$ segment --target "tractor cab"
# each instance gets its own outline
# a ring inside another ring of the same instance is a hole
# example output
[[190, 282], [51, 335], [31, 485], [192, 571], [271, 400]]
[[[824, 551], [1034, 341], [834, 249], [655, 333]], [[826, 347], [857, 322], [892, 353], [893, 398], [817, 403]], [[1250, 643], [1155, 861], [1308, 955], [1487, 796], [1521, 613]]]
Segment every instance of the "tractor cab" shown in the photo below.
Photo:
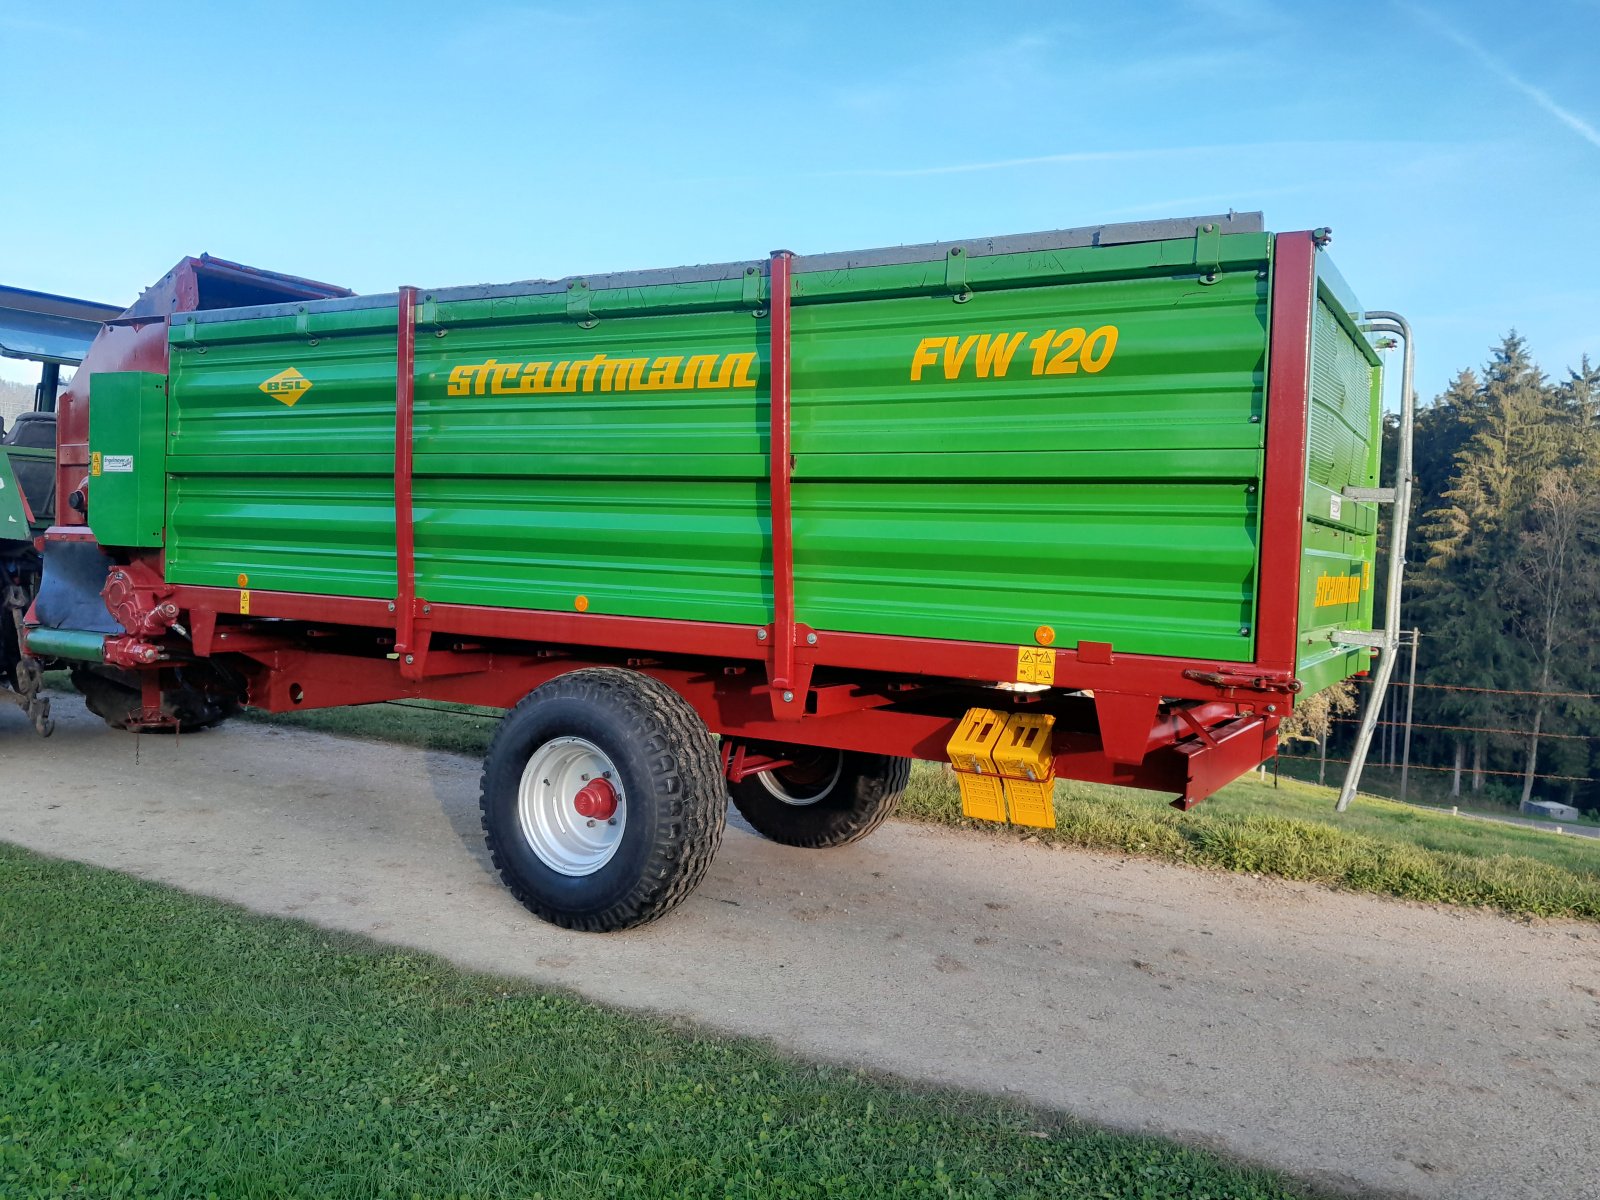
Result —
[[41, 694], [41, 663], [20, 653], [25, 612], [39, 586], [41, 569], [36, 540], [55, 519], [56, 407], [62, 368], [80, 364], [106, 321], [121, 315], [120, 307], [0, 285], [0, 357], [36, 365], [38, 374], [26, 407], [0, 408], [0, 699], [21, 706], [39, 734], [50, 731], [49, 700]]
[[0, 356], [38, 366], [31, 406], [18, 411], [0, 411], [0, 542], [28, 542], [53, 520], [55, 505], [54, 467], [56, 408], [63, 366], [73, 367], [82, 362], [104, 322], [119, 316], [123, 309], [115, 306], [0, 285]]

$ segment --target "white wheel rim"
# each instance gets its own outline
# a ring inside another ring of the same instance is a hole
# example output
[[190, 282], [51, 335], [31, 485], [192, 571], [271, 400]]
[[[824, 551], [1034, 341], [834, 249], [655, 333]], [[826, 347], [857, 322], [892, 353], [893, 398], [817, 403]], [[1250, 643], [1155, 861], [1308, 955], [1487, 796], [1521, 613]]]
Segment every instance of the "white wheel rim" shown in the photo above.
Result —
[[[620, 845], [626, 824], [626, 797], [614, 765], [600, 749], [583, 738], [563, 737], [547, 742], [533, 753], [524, 769], [518, 791], [518, 815], [523, 836], [542, 864], [565, 876], [580, 877], [594, 873], [611, 860]], [[605, 820], [586, 816], [578, 809], [578, 793], [598, 779], [615, 793], [615, 812]]]
[[758, 777], [764, 787], [771, 795], [790, 806], [803, 807], [816, 804], [831, 794], [841, 777], [844, 755], [837, 754], [831, 775], [819, 789], [812, 793], [795, 794], [788, 789], [776, 770], [762, 771]]

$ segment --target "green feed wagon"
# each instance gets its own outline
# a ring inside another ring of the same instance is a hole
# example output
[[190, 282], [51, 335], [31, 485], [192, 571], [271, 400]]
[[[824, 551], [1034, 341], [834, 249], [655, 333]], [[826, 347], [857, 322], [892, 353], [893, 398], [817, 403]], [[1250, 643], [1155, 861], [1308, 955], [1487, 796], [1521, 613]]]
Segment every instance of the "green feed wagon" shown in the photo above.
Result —
[[1297, 698], [1367, 670], [1384, 635], [1371, 632], [1382, 410], [1374, 327], [1327, 260], [1324, 231], [1269, 234], [1256, 213], [1208, 217], [610, 275], [365, 295], [205, 257], [185, 260], [103, 331], [59, 406], [56, 523], [43, 537], [44, 580], [28, 620], [31, 653], [67, 662], [94, 709], [117, 726], [148, 729], [211, 725], [242, 703], [277, 711], [422, 697], [508, 709], [484, 767], [482, 815], [495, 860], [515, 895], [539, 916], [578, 929], [618, 929], [660, 916], [693, 890], [720, 839], [728, 797], [760, 833], [797, 847], [829, 847], [862, 838], [894, 809], [914, 757], [952, 762], [969, 816], [1049, 826], [1058, 777], [1156, 789], [1185, 808], [1269, 756]]

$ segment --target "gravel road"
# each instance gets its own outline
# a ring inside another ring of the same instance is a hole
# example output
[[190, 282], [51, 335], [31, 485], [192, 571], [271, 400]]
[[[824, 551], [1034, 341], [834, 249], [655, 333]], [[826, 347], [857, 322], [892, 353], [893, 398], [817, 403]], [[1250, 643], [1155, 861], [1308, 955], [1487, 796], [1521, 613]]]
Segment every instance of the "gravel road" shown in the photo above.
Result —
[[913, 1079], [1006, 1093], [1119, 1128], [1166, 1133], [1355, 1193], [1488, 1200], [1600, 1198], [1600, 928], [1414, 905], [895, 822], [857, 847], [818, 853], [776, 847], [733, 825], [707, 881], [685, 906], [656, 926], [608, 937], [561, 932], [526, 915], [491, 876], [477, 826], [475, 761], [240, 722], [180, 740], [110, 732], [64, 696], [52, 740], [34, 739], [15, 710], [0, 709], [0, 837], [40, 851], [124, 870], [239, 904], [439, 954], [460, 964], [567, 987], [600, 1001], [686, 1017], [717, 1030], [757, 1036], [804, 1055], [885, 1069]]

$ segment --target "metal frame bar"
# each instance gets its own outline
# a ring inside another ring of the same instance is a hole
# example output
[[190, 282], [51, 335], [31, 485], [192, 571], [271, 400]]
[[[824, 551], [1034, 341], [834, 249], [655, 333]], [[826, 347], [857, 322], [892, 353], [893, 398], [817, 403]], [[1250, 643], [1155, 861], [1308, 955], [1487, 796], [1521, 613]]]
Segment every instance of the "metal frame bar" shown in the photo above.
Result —
[[417, 288], [407, 286], [399, 289], [397, 328], [397, 354], [394, 483], [394, 515], [396, 550], [396, 653], [402, 655], [414, 650], [415, 628], [415, 535], [413, 497], [414, 444], [415, 318]]
[[1264, 476], [1262, 489], [1261, 546], [1258, 573], [1255, 661], [1257, 668], [1293, 677], [1297, 666], [1301, 561], [1304, 541], [1304, 507], [1311, 359], [1311, 333], [1316, 291], [1316, 244], [1310, 231], [1276, 235], [1272, 271]]
[[1413, 476], [1414, 390], [1414, 336], [1408, 321], [1400, 314], [1385, 310], [1367, 310], [1360, 325], [1364, 332], [1394, 333], [1404, 339], [1402, 369], [1399, 440], [1389, 558], [1389, 571], [1386, 585], [1383, 636], [1376, 671], [1335, 810], [1346, 812], [1357, 790], [1398, 655], [1403, 577], [1409, 522]]
[[794, 254], [786, 250], [773, 251], [769, 259], [770, 351], [769, 407], [770, 411], [769, 457], [770, 467], [769, 518], [772, 564], [773, 619], [770, 680], [774, 692], [780, 693], [780, 703], [792, 703], [795, 684], [795, 645], [796, 625], [793, 552], [791, 430], [791, 270]]
[[[942, 760], [964, 709], [993, 695], [975, 688], [892, 689], [878, 703], [841, 709], [798, 722], [773, 714], [758, 674], [728, 670], [716, 662], [643, 659], [585, 649], [435, 650], [424, 675], [408, 677], [395, 661], [378, 655], [326, 649], [269, 623], [214, 625], [196, 618], [196, 650], [226, 655], [249, 682], [249, 703], [276, 713], [415, 697], [509, 708], [544, 681], [587, 666], [625, 666], [661, 680], [685, 698], [714, 731], [743, 742], [814, 746]], [[1136, 762], [1118, 762], [1105, 754], [1099, 734], [1088, 728], [1057, 725], [1053, 748], [1057, 774], [1066, 777], [1178, 794], [1177, 806], [1187, 809], [1261, 759], [1271, 746], [1274, 721], [1238, 703], [1222, 703], [1162, 714], [1144, 730], [1146, 753]]]
[[55, 413], [60, 389], [60, 363], [51, 361], [41, 363], [41, 378], [35, 389], [34, 411], [42, 413]]
[[[1264, 233], [1262, 214], [1257, 211], [1108, 224], [1031, 233], [794, 256], [794, 271], [825, 272], [867, 267], [944, 262], [951, 248], [960, 247], [968, 258], [1027, 253], [1046, 253], [1065, 249], [1193, 239], [1198, 227], [1211, 224], [1224, 235]], [[487, 285], [474, 285], [429, 289], [430, 297], [439, 303], [565, 293], [579, 279], [592, 291], [737, 280], [760, 260], [648, 269]], [[274, 304], [193, 313], [198, 324], [298, 314], [300, 304]], [[394, 302], [393, 293], [376, 293], [340, 299], [308, 301], [303, 308], [310, 313], [380, 308]]]
[[79, 364], [88, 352], [104, 323], [120, 315], [122, 307], [13, 287], [0, 285], [0, 357], [35, 362], [58, 371], [60, 364]]
[[[430, 628], [437, 633], [472, 638], [518, 641], [537, 646], [595, 647], [645, 654], [682, 654], [747, 662], [771, 661], [766, 628], [749, 625], [470, 605], [428, 602]], [[815, 668], [858, 670], [905, 677], [949, 679], [989, 684], [1014, 679], [1018, 646], [903, 636], [820, 631], [806, 653]], [[1235, 680], [1240, 664], [1194, 659], [1114, 653], [1101, 660], [1078, 649], [1056, 651], [1056, 688], [1137, 692], [1178, 700], [1204, 700], [1242, 703], [1275, 702], [1281, 689], [1271, 685], [1282, 676], [1262, 676], [1262, 686], [1250, 687], [1243, 682], [1212, 682], [1196, 675]], [[394, 621], [386, 600], [251, 590], [251, 617], [373, 628], [393, 627]], [[182, 610], [232, 616], [239, 613], [239, 590], [184, 584], [172, 586], [171, 598]]]
[[1420, 629], [1414, 628], [1410, 631], [1409, 642], [1409, 676], [1405, 707], [1405, 723], [1401, 764], [1399, 799], [1403, 801], [1407, 799], [1410, 767], [1417, 661], [1420, 637]]

